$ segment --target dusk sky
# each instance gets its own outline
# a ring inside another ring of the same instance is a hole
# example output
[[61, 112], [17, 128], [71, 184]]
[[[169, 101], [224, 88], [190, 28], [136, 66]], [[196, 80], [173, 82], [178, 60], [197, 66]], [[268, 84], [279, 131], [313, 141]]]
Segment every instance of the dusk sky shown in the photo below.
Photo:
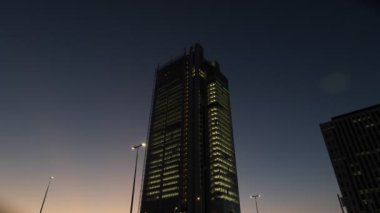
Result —
[[[262, 194], [258, 201], [260, 213], [339, 213], [340, 209], [336, 194], [340, 192], [318, 125], [337, 115], [380, 103], [380, 6], [375, 1], [345, 0], [312, 0], [192, 1], [123, 1], [115, 0], [71, 1], [31, 1], [8, 0], [0, 2], [0, 213], [38, 213], [50, 175], [55, 175], [44, 209], [44, 213], [124, 213], [129, 212], [135, 154], [130, 147], [146, 140], [151, 102], [155, 67], [183, 53], [185, 49], [198, 42], [204, 47], [206, 58], [218, 60], [222, 71], [229, 79], [241, 206], [243, 213], [254, 212], [254, 202], [248, 198], [252, 194]], [[140, 160], [137, 189], [139, 193], [143, 161]]]

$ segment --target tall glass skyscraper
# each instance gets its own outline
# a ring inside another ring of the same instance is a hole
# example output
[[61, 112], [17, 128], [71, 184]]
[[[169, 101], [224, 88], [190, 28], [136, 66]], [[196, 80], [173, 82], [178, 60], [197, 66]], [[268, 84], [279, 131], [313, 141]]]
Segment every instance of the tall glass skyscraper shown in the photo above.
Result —
[[347, 209], [348, 213], [374, 213], [380, 212], [380, 105], [376, 105], [335, 117], [330, 121], [320, 125], [324, 140], [329, 153], [330, 157], [342, 195], [342, 203]]
[[199, 44], [195, 44], [188, 52], [164, 65], [157, 67], [152, 105], [149, 135], [142, 194], [141, 213], [168, 213], [172, 212], [201, 213], [240, 213], [237, 173], [233, 137], [228, 81], [226, 77], [221, 73], [217, 62], [206, 60], [203, 55], [203, 49]]

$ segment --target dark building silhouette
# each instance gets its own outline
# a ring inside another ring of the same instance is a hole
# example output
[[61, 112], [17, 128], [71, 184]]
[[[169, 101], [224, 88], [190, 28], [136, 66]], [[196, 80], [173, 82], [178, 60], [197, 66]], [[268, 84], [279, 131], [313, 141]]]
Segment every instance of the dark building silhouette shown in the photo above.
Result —
[[380, 212], [380, 104], [370, 107], [349, 113], [335, 117], [329, 122], [324, 123], [320, 125], [323, 135], [342, 195], [342, 202], [349, 213], [371, 213]]
[[142, 193], [141, 213], [168, 213], [172, 212], [201, 213], [239, 213], [240, 209], [236, 166], [232, 127], [228, 80], [219, 70], [219, 65], [214, 61], [209, 61], [204, 58], [202, 46], [195, 44], [188, 52], [164, 65], [157, 68], [152, 105], [150, 127]]

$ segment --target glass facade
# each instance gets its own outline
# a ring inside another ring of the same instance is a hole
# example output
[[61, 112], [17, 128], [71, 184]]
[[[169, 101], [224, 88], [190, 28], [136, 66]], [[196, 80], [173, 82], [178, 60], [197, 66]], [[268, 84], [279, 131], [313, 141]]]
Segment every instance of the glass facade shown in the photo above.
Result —
[[232, 126], [228, 82], [226, 78], [220, 71], [217, 63], [208, 61], [203, 56], [203, 48], [197, 44], [190, 48], [190, 51], [157, 69], [155, 87], [153, 97], [149, 135], [142, 193], [141, 212], [146, 213], [186, 212], [191, 213], [215, 212], [222, 213], [239, 213], [240, 209]]
[[349, 213], [359, 213], [380, 212], [380, 105], [376, 105], [371, 107], [335, 117], [329, 122], [321, 124], [321, 128], [325, 142], [336, 176], [342, 195], [342, 202]]

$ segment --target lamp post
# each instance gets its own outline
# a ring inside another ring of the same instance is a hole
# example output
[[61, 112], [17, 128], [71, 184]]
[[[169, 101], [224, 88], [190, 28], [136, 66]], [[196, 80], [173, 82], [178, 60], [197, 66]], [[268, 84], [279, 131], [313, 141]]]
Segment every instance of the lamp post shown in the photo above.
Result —
[[339, 194], [337, 194], [338, 200], [339, 201], [342, 212], [343, 213], [344, 213], [344, 210], [342, 200], [342, 196], [341, 198]]
[[41, 206], [40, 213], [42, 213], [42, 212], [46, 199], [50, 186], [51, 182], [54, 178], [54, 176], [51, 176], [48, 183], [44, 198]]
[[254, 197], [256, 208], [256, 212], [259, 213], [258, 209], [257, 198], [262, 196], [260, 195], [251, 195], [250, 198], [253, 199]]
[[141, 144], [134, 146], [131, 147], [132, 150], [137, 150], [136, 153], [136, 158], [134, 172], [133, 186], [132, 191], [131, 205], [130, 209], [130, 213], [132, 213], [133, 209], [134, 194], [135, 186], [136, 174], [138, 158], [138, 152], [140, 147], [145, 147], [146, 145], [145, 143], [141, 143]]

